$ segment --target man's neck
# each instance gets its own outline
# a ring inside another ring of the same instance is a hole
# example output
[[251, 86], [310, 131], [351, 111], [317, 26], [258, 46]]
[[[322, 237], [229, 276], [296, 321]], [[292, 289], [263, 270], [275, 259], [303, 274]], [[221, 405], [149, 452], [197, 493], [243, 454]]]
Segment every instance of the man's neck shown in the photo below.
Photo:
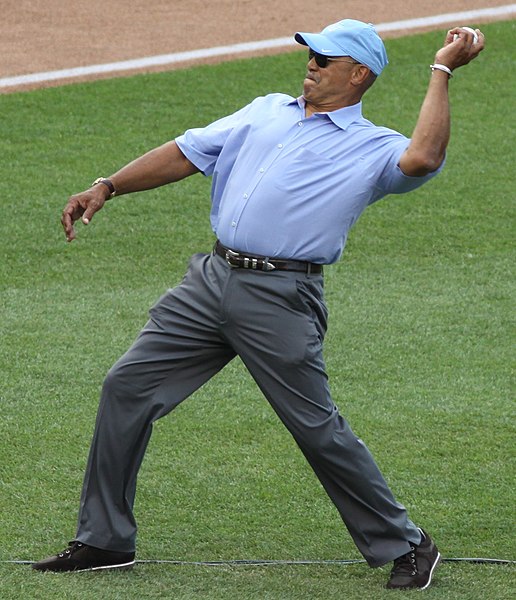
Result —
[[305, 117], [307, 118], [311, 116], [316, 113], [327, 113], [342, 109], [343, 108], [349, 107], [357, 104], [361, 100], [348, 104], [344, 104], [340, 106], [330, 107], [319, 107], [315, 105], [305, 101]]
[[316, 113], [327, 113], [331, 112], [355, 105], [361, 101], [361, 96], [356, 96], [345, 101], [341, 101], [337, 103], [331, 103], [322, 105], [318, 105], [305, 100], [305, 113], [306, 119]]

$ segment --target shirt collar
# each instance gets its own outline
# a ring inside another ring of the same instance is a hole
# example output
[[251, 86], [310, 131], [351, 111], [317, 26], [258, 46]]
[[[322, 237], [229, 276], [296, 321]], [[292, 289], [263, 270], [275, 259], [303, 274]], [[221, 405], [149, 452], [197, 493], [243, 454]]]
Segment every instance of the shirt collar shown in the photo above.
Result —
[[[334, 111], [314, 113], [314, 115], [326, 116], [328, 118], [336, 125], [344, 131], [353, 122], [362, 118], [362, 103], [361, 101], [356, 104], [339, 109]], [[306, 104], [305, 100], [302, 95], [290, 103], [297, 103], [304, 113]]]

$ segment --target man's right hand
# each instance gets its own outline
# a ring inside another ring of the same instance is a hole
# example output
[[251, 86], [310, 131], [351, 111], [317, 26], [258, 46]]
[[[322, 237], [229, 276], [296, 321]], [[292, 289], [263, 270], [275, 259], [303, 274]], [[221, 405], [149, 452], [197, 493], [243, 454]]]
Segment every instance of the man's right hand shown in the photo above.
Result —
[[67, 241], [70, 242], [74, 240], [76, 236], [74, 224], [79, 218], [86, 225], [90, 222], [94, 214], [100, 210], [104, 205], [109, 195], [109, 189], [104, 185], [97, 184], [85, 191], [74, 195], [70, 197], [62, 213], [61, 222], [64, 229]]
[[[116, 189], [117, 196], [156, 188], [185, 178], [199, 172], [198, 168], [184, 155], [174, 140], [172, 140], [148, 152], [131, 162], [109, 177]], [[80, 219], [86, 225], [90, 222], [94, 214], [102, 208], [110, 195], [110, 188], [102, 183], [98, 183], [82, 193], [76, 194], [70, 197], [63, 211], [61, 220], [68, 243], [76, 238], [74, 223]]]

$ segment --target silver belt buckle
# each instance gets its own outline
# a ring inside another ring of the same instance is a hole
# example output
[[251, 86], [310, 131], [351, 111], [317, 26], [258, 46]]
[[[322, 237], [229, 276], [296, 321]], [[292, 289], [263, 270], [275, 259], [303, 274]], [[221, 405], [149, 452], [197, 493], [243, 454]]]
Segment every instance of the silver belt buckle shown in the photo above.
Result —
[[236, 252], [229, 249], [225, 249], [225, 259], [228, 265], [232, 268], [238, 268], [239, 265], [231, 262], [231, 259], [238, 260], [238, 259], [240, 255]]
[[[231, 268], [240, 268], [256, 270], [271, 271], [277, 268], [271, 263], [270, 263], [267, 257], [260, 259], [247, 257], [230, 249], [225, 249], [225, 260]], [[263, 264], [259, 270], [259, 265], [260, 261]], [[238, 262], [241, 259], [242, 263]]]
[[276, 268], [273, 264], [268, 261], [268, 257], [263, 260], [263, 270], [267, 271], [271, 271], [276, 269]]

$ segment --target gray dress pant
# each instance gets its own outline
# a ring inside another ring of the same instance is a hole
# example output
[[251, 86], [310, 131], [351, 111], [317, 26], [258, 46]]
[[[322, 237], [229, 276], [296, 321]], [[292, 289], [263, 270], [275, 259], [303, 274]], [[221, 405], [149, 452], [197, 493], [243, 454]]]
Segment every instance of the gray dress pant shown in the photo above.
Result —
[[117, 551], [135, 551], [136, 528], [133, 512], [137, 476], [151, 433], [153, 422], [168, 413], [238, 355], [279, 417], [292, 435], [338, 510], [356, 545], [370, 566], [380, 566], [409, 551], [409, 541], [420, 543], [420, 532], [407, 516], [406, 510], [394, 498], [365, 444], [355, 436], [331, 399], [322, 354], [327, 314], [323, 296], [323, 276], [284, 271], [264, 272], [231, 268], [220, 255], [193, 255], [183, 281], [165, 294], [150, 311], [150, 319], [131, 348], [112, 368], [105, 379], [81, 497], [77, 539], [92, 546]]

